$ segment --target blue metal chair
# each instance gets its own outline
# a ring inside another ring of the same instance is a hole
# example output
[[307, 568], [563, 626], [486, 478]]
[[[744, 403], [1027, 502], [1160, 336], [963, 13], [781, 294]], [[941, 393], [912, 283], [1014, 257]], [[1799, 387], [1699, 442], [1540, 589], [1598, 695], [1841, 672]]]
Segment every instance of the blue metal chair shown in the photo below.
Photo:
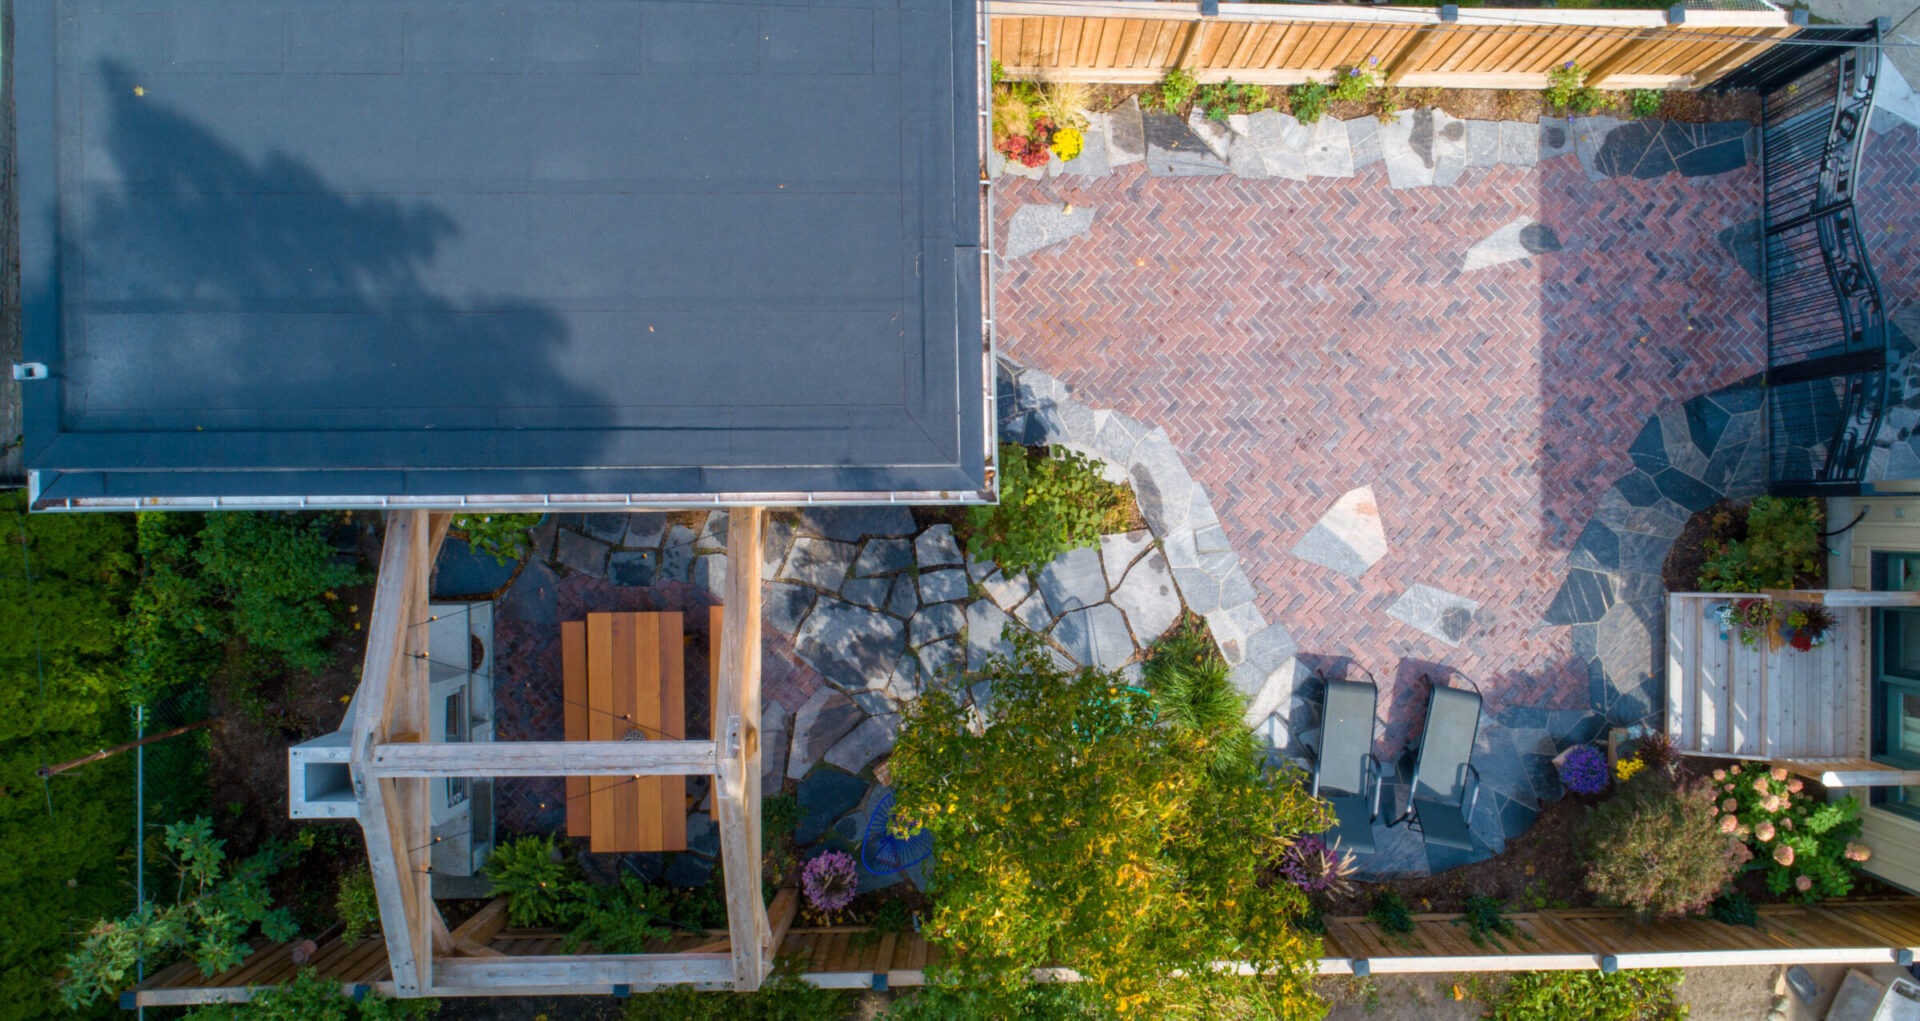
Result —
[[933, 833], [923, 829], [906, 838], [895, 837], [889, 829], [894, 798], [891, 791], [884, 791], [876, 802], [870, 815], [861, 849], [861, 860], [864, 867], [873, 875], [889, 875], [905, 870], [929, 858], [933, 850]]

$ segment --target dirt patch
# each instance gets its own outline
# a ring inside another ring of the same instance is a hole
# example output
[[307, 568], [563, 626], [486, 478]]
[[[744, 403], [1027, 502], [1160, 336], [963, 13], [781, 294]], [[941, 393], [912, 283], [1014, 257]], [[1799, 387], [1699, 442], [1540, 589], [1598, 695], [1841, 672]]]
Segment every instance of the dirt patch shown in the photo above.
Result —
[[[1713, 505], [1692, 515], [1669, 551], [1662, 569], [1663, 584], [1669, 592], [1699, 592], [1699, 575], [1710, 555], [1706, 545], [1711, 544], [1747, 539], [1747, 504], [1722, 499]], [[1827, 581], [1827, 558], [1815, 557], [1816, 571], [1796, 577], [1796, 586], [1811, 589], [1825, 588]], [[1825, 506], [1822, 500], [1820, 520], [1827, 521]]]
[[1493, 896], [1517, 910], [1592, 906], [1593, 898], [1580, 882], [1580, 871], [1568, 865], [1576, 860], [1574, 830], [1591, 805], [1593, 799], [1571, 796], [1547, 806], [1529, 829], [1494, 858], [1426, 877], [1357, 884], [1353, 892], [1318, 903], [1326, 915], [1336, 916], [1366, 915], [1375, 893], [1387, 887], [1399, 891], [1415, 913], [1456, 913], [1464, 910], [1466, 899], [1473, 896]]

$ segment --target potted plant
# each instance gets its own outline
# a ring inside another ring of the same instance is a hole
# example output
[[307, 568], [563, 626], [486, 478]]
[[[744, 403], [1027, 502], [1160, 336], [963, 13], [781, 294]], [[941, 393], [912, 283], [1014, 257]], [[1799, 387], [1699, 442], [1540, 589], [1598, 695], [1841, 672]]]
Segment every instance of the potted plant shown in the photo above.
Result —
[[1762, 637], [1769, 633], [1773, 625], [1774, 611], [1771, 602], [1763, 598], [1744, 598], [1730, 602], [1717, 604], [1709, 611], [1713, 618], [1720, 626], [1723, 639], [1731, 633], [1737, 633], [1740, 642], [1747, 646], [1756, 646]]
[[1825, 644], [1834, 623], [1831, 613], [1821, 604], [1796, 604], [1781, 617], [1779, 625], [1780, 638], [1790, 647], [1798, 651], [1809, 651]]

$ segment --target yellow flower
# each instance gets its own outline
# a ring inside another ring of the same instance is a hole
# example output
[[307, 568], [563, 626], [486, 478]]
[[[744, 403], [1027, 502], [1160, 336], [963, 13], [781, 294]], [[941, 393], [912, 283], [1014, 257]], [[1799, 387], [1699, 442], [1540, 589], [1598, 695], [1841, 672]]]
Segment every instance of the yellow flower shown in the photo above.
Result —
[[1080, 154], [1084, 146], [1084, 141], [1081, 131], [1071, 128], [1063, 128], [1054, 134], [1050, 147], [1053, 153], [1063, 161], [1072, 160]]
[[1616, 777], [1620, 782], [1625, 782], [1645, 769], [1646, 763], [1637, 757], [1617, 761], [1615, 768]]

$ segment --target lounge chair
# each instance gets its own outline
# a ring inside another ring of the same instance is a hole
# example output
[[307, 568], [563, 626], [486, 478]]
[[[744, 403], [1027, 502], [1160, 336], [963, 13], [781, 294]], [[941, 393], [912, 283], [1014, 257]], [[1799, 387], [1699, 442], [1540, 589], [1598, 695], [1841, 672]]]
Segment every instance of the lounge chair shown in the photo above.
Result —
[[1466, 851], [1475, 849], [1470, 821], [1479, 790], [1479, 776], [1471, 761], [1483, 702], [1479, 693], [1431, 683], [1424, 731], [1410, 787], [1409, 805], [1405, 817], [1429, 844]]
[[1336, 815], [1335, 827], [1327, 833], [1329, 841], [1361, 854], [1375, 851], [1372, 828], [1379, 816], [1382, 768], [1373, 753], [1377, 700], [1377, 689], [1370, 677], [1367, 681], [1325, 680], [1320, 747], [1312, 773], [1313, 794], [1330, 802]]

